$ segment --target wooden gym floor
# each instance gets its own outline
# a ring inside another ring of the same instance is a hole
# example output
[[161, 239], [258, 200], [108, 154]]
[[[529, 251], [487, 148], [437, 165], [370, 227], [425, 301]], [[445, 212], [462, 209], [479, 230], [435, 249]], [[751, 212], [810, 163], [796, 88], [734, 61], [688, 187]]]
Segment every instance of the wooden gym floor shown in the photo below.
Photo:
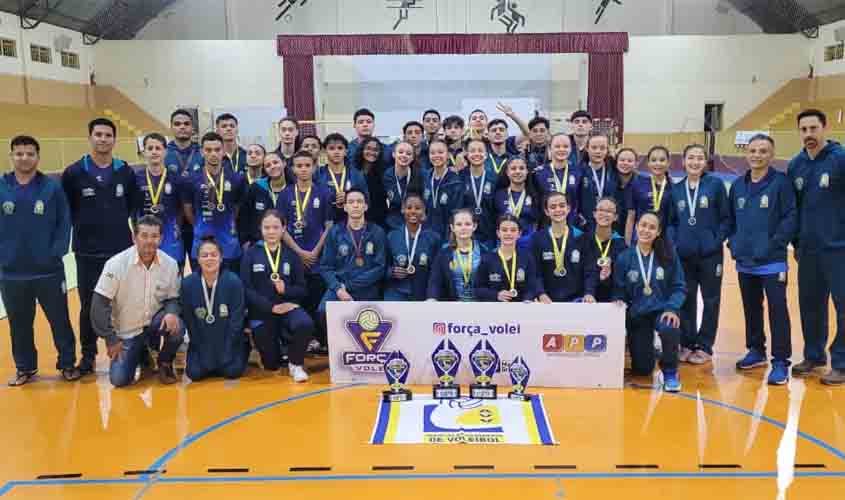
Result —
[[[117, 391], [108, 382], [106, 359], [101, 355], [97, 375], [72, 384], [61, 382], [53, 368], [55, 356], [44, 317], [38, 316], [41, 377], [24, 388], [0, 388], [0, 440], [6, 450], [0, 460], [0, 496], [4, 499], [207, 499], [256, 498], [313, 499], [498, 499], [625, 498], [629, 500], [662, 498], [845, 499], [845, 389], [823, 387], [816, 378], [794, 380], [786, 387], [766, 386], [764, 369], [738, 374], [733, 364], [744, 351], [742, 311], [735, 273], [727, 258], [720, 331], [713, 365], [682, 367], [683, 393], [672, 395], [650, 389], [651, 379], [629, 380], [625, 390], [571, 390], [541, 389], [558, 446], [368, 445], [381, 386], [330, 386], [325, 359], [308, 359], [312, 382], [296, 386], [286, 374], [265, 375], [252, 366], [241, 381], [216, 381], [161, 387], [154, 378]], [[793, 325], [794, 363], [801, 360], [800, 326], [793, 268], [789, 296]], [[0, 378], [13, 376], [6, 319], [0, 325], [4, 339], [0, 348]], [[72, 316], [78, 309], [78, 299], [71, 293]]]

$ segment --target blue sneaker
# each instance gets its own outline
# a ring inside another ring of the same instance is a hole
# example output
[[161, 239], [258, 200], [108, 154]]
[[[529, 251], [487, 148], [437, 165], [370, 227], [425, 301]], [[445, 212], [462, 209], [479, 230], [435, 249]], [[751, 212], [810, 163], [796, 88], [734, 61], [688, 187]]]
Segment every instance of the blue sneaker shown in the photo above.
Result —
[[671, 392], [673, 393], [681, 391], [681, 383], [679, 379], [677, 371], [663, 371], [663, 390], [666, 392]]
[[765, 356], [757, 351], [753, 350], [749, 350], [745, 357], [740, 360], [736, 363], [736, 368], [740, 370], [747, 370], [768, 365], [767, 364], [767, 360]]
[[787, 363], [783, 361], [776, 360], [772, 362], [772, 367], [768, 379], [768, 384], [773, 385], [783, 385], [788, 383], [789, 379], [789, 371]]

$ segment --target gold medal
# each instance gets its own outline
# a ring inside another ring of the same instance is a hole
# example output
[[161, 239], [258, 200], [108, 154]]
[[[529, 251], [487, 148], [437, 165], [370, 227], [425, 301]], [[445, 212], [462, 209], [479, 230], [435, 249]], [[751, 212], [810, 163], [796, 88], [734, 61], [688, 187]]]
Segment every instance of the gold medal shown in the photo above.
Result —
[[653, 210], [659, 213], [667, 182], [665, 178], [664, 179], [660, 186], [659, 193], [658, 191], [656, 182], [654, 176], [651, 176], [651, 180], [652, 192], [651, 191], [653, 206]]
[[516, 282], [516, 275], [517, 253], [515, 248], [511, 260], [511, 264], [510, 269], [508, 268], [507, 261], [502, 252], [500, 248], [497, 252], [503, 267], [506, 278], [508, 281], [510, 291], [509, 292], [512, 297], [517, 297]]
[[562, 237], [562, 242], [560, 246], [558, 246], [557, 238], [555, 236], [551, 227], [549, 229], [549, 234], [552, 242], [555, 265], [554, 275], [558, 277], [565, 277], [567, 273], [565, 266], [565, 251], [569, 233], [568, 227], [566, 227]]
[[276, 282], [280, 280], [279, 269], [280, 262], [280, 258], [282, 251], [281, 244], [276, 250], [275, 257], [271, 255], [271, 252], [267, 243], [265, 241], [264, 245], [264, 249], [270, 266], [271, 272], [270, 277], [271, 281]]
[[151, 213], [156, 214], [161, 210], [159, 202], [162, 192], [166, 182], [167, 173], [167, 169], [163, 169], [163, 171], [157, 187], [154, 189], [151, 174], [148, 167], [145, 171], [148, 190], [151, 202]]
[[608, 256], [611, 246], [612, 238], [608, 239], [605, 246], [603, 246], [601, 241], [596, 233], [595, 240], [600, 252], [600, 257], [597, 262], [598, 267], [605, 267], [610, 265], [610, 260]]
[[[295, 198], [296, 218], [295, 227], [301, 231], [305, 226], [305, 211], [307, 208], [311, 193], [311, 186], [309, 186], [301, 203], [300, 202], [299, 190], [298, 185], [295, 188]], [[345, 169], [344, 171], [344, 177], [345, 175]]]

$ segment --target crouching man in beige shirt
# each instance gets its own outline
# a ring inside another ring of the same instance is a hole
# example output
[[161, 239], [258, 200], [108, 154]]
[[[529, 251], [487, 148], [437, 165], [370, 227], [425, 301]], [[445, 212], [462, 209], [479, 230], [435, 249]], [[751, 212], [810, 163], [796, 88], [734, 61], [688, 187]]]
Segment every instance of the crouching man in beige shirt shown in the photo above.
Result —
[[158, 249], [162, 235], [162, 223], [158, 218], [148, 215], [140, 218], [135, 224], [133, 240], [135, 245], [108, 259], [96, 287], [93, 297], [91, 313], [92, 325], [98, 336], [105, 338], [110, 359], [110, 382], [117, 387], [127, 386], [134, 381], [136, 369], [146, 355], [148, 345], [155, 349], [159, 348], [163, 336], [164, 344], [158, 357], [159, 378], [163, 384], [171, 384], [177, 381], [172, 363], [177, 350], [182, 342], [184, 331], [181, 321], [179, 299], [180, 280], [177, 262]]

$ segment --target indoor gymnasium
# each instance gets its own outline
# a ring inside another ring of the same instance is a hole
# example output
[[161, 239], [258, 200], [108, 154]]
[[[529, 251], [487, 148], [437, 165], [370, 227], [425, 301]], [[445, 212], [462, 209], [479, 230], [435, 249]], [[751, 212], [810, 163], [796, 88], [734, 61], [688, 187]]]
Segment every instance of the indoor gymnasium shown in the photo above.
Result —
[[0, 140], [9, 156], [0, 178], [0, 409], [5, 457], [0, 463], [0, 499], [431, 499], [842, 499], [845, 493], [845, 225], [845, 1], [823, 0], [0, 0]]

